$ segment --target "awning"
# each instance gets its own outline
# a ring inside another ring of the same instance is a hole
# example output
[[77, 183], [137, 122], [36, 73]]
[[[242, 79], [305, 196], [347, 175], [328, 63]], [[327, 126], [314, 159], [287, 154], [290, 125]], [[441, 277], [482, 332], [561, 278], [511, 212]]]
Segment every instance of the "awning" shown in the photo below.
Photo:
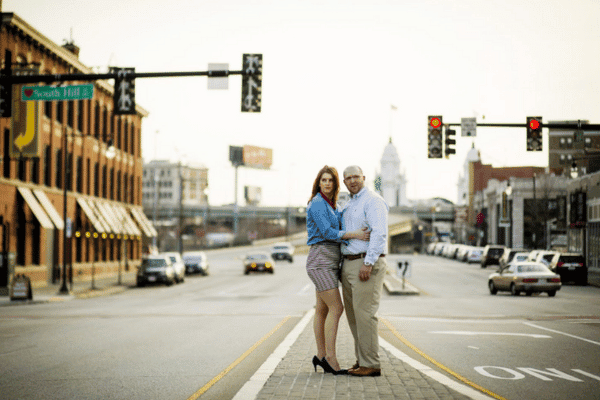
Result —
[[145, 235], [149, 237], [153, 237], [157, 236], [157, 232], [148, 219], [144, 213], [141, 207], [131, 207], [130, 211], [144, 232]]
[[102, 233], [106, 232], [104, 224], [99, 221], [94, 211], [90, 206], [85, 198], [80, 197], [76, 199], [78, 203], [88, 218], [91, 222], [97, 232]]
[[106, 223], [107, 227], [108, 227], [107, 232], [109, 232], [117, 234], [121, 233], [121, 224], [117, 221], [115, 219], [109, 211], [108, 211], [106, 206], [107, 204], [105, 201], [93, 199], [95, 200], [89, 200], [94, 202], [97, 211]]
[[111, 233], [113, 230], [112, 226], [109, 223], [106, 219], [101, 211], [97, 200], [92, 198], [88, 198], [87, 203], [90, 208], [94, 213], [98, 221], [103, 227], [103, 233]]
[[47, 196], [45, 192], [39, 189], [33, 190], [33, 191], [33, 192], [57, 229], [62, 230], [64, 229], [64, 221], [63, 219]]
[[38, 202], [32, 192], [29, 188], [22, 187], [18, 187], [18, 190], [36, 217], [42, 227], [46, 229], [54, 229], [54, 226], [46, 213], [43, 208]]
[[120, 220], [124, 221], [124, 227], [126, 232], [125, 233], [129, 235], [137, 236], [141, 236], [142, 233], [127, 211], [123, 206], [119, 205], [114, 205], [114, 210], [116, 214]]

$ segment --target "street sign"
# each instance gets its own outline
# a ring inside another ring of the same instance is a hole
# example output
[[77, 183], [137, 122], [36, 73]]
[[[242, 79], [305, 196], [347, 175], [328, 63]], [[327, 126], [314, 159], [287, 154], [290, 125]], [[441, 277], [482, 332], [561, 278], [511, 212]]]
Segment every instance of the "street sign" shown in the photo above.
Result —
[[228, 90], [228, 76], [211, 76], [209, 72], [216, 71], [229, 71], [229, 63], [208, 63], [208, 69], [209, 73], [207, 81], [207, 89], [211, 90], [212, 89], [219, 89]]
[[73, 85], [60, 87], [46, 86], [28, 86], [22, 87], [21, 94], [21, 101], [52, 101], [73, 100], [92, 99], [94, 92], [94, 84], [83, 84], [81, 85]]
[[476, 118], [461, 118], [461, 136], [466, 137], [475, 137], [476, 135], [476, 126], [477, 128]]

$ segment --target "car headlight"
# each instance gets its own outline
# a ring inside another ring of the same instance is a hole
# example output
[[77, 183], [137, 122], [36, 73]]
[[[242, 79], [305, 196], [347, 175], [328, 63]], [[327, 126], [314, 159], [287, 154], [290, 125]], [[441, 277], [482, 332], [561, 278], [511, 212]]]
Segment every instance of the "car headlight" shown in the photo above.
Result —
[[265, 267], [269, 269], [272, 268], [272, 264], [270, 262], [266, 262], [265, 265]]

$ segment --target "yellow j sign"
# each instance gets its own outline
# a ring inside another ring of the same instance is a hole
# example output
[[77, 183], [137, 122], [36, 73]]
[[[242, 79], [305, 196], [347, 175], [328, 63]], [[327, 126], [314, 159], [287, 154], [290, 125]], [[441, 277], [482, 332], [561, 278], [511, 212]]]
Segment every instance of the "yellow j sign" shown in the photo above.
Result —
[[27, 157], [25, 158], [39, 157], [40, 147], [39, 122], [40, 118], [39, 115], [40, 109], [39, 102], [21, 101], [17, 95], [21, 88], [17, 85], [13, 85], [13, 110], [11, 136], [10, 154], [10, 158]]

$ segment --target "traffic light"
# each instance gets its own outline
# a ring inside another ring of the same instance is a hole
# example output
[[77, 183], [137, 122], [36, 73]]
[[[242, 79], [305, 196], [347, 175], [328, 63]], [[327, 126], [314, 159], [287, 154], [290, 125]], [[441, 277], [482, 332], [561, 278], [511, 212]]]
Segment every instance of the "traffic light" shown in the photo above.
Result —
[[[11, 117], [12, 103], [12, 84], [8, 83], [4, 83], [0, 85], [0, 117]], [[4, 77], [12, 75], [12, 54], [10, 50], [5, 50], [4, 67], [0, 72], [0, 75]]]
[[263, 63], [262, 58], [262, 54], [243, 54], [243, 61], [242, 91], [241, 108], [241, 112], [261, 112], [262, 96], [262, 67]]
[[542, 151], [542, 117], [527, 117], [527, 151]]
[[111, 67], [109, 72], [116, 74], [114, 88], [114, 94], [113, 99], [114, 105], [114, 115], [136, 115], [135, 92], [135, 79], [134, 81], [135, 68], [125, 68]]
[[442, 158], [442, 116], [428, 116], [428, 158]]
[[456, 151], [454, 147], [450, 147], [456, 144], [456, 140], [452, 137], [456, 137], [456, 131], [448, 128], [445, 131], [445, 154], [447, 158], [450, 154], [456, 154]]

